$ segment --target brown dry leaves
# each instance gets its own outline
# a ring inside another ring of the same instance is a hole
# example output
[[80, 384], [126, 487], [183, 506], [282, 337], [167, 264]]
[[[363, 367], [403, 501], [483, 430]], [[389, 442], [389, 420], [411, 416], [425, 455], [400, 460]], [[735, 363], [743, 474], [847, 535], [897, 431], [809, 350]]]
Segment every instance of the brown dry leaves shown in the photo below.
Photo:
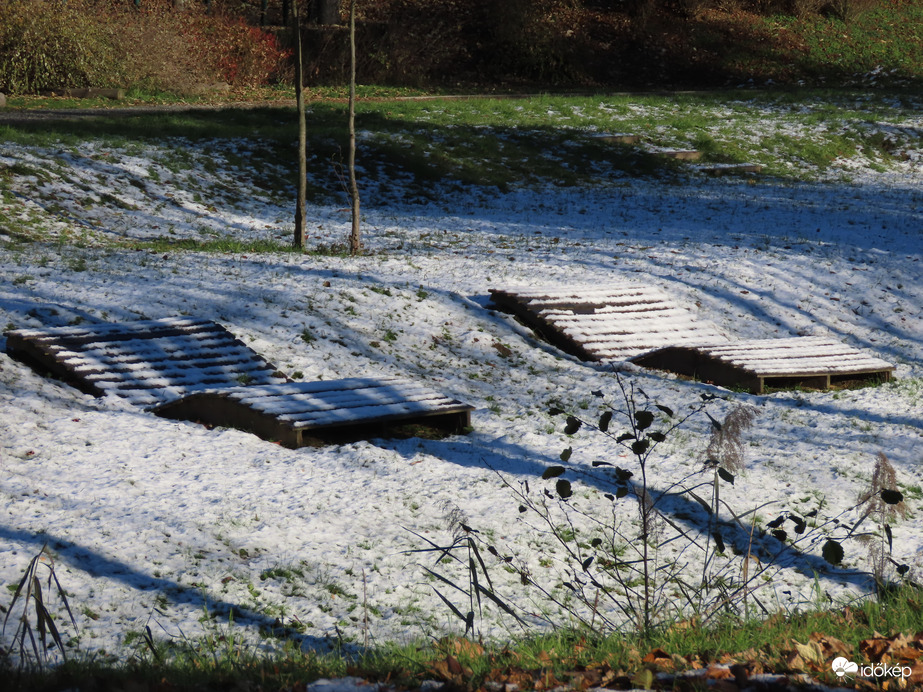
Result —
[[[571, 669], [562, 671], [561, 652], [541, 652], [530, 665], [524, 665], [517, 653], [505, 651], [496, 656], [486, 653], [480, 645], [461, 639], [441, 641], [441, 652], [446, 654], [429, 665], [428, 673], [445, 682], [454, 690], [484, 690], [488, 692], [546, 691], [561, 688], [578, 691], [601, 688], [611, 689], [692, 690], [708, 689], [712, 692], [740, 692], [745, 689], [769, 691], [794, 689], [817, 681], [839, 687], [882, 690], [911, 690], [923, 687], [923, 632], [913, 634], [879, 635], [863, 640], [855, 647], [833, 636], [814, 632], [805, 643], [790, 639], [781, 647], [764, 647], [735, 654], [682, 656], [657, 647], [645, 653], [633, 651], [628, 671], [614, 668], [606, 661], [588, 665], [572, 665]], [[862, 678], [836, 678], [831, 663], [840, 656], [863, 665], [885, 664], [910, 669], [910, 677], [873, 680]], [[459, 661], [485, 655], [505, 661], [486, 675], [481, 686], [474, 683], [472, 669]], [[577, 654], [581, 648], [578, 644], [570, 656]]]

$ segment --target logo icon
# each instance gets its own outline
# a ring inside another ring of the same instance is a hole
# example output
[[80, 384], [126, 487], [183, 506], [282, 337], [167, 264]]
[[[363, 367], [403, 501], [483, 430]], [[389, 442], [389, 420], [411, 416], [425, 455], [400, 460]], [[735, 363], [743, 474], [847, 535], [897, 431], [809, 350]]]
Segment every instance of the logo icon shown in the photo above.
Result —
[[859, 667], [857, 663], [850, 661], [843, 657], [837, 657], [832, 663], [832, 667], [835, 674], [839, 677], [843, 677], [848, 674], [855, 674], [859, 671]]

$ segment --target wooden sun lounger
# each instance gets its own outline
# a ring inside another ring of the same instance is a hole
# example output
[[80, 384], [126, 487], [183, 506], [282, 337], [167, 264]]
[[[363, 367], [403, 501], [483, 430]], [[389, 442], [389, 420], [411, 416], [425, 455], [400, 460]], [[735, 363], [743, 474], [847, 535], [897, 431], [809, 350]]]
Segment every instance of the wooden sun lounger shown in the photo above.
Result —
[[728, 341], [715, 328], [697, 320], [694, 314], [678, 305], [663, 291], [655, 287], [624, 282], [595, 287], [578, 287], [562, 289], [490, 289], [492, 302], [498, 307], [515, 315], [548, 341], [583, 360], [596, 361], [621, 361], [665, 346], [714, 344]]

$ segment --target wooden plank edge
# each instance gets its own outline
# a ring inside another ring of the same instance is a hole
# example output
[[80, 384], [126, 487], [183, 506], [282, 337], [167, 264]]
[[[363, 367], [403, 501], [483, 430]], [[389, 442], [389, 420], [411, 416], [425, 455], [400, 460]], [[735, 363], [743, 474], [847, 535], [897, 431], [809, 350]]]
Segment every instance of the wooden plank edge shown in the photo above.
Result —
[[761, 173], [764, 165], [743, 163], [744, 164], [710, 165], [703, 165], [697, 169], [705, 174], [717, 177], [726, 175], [747, 174], [757, 174]]
[[98, 397], [105, 396], [105, 391], [95, 385], [90, 381], [77, 375], [74, 370], [56, 358], [52, 352], [29, 340], [24, 338], [16, 332], [8, 332], [6, 336], [5, 352], [12, 358], [28, 366], [40, 375], [49, 376], [66, 384], [86, 394]]
[[641, 139], [640, 135], [625, 133], [593, 133], [592, 139], [608, 143], [621, 144], [626, 144], [631, 145], [640, 143]]
[[627, 359], [631, 362], [642, 367], [669, 372], [727, 388], [741, 388], [760, 395], [764, 394], [767, 388], [787, 389], [801, 387], [826, 390], [836, 383], [854, 380], [875, 380], [890, 381], [894, 367], [846, 373], [826, 372], [762, 374], [722, 360], [710, 354], [707, 346], [668, 346]]
[[702, 152], [695, 150], [654, 150], [649, 152], [658, 157], [681, 161], [698, 161], [702, 156]]
[[262, 439], [291, 448], [324, 444], [336, 444], [379, 437], [388, 437], [389, 428], [422, 425], [438, 430], [446, 434], [459, 434], [470, 429], [472, 406], [459, 402], [454, 406], [432, 411], [417, 412], [409, 414], [395, 414], [315, 426], [298, 426], [271, 414], [251, 408], [220, 390], [197, 392], [151, 408], [151, 412], [163, 418], [193, 422], [207, 426], [232, 428], [254, 434]]

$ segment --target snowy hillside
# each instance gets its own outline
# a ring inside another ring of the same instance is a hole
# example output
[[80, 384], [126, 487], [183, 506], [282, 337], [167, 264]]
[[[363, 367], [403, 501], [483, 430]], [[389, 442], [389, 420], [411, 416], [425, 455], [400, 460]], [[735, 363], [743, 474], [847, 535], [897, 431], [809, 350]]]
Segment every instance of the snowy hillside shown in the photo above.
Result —
[[[292, 210], [260, 189], [243, 186], [222, 172], [222, 151], [211, 151], [214, 165], [195, 172], [201, 186], [233, 190], [213, 203], [195, 199], [160, 163], [157, 147], [105, 148], [89, 143], [64, 157], [51, 150], [2, 145], [0, 166], [24, 163], [53, 172], [48, 181], [18, 180], [19, 196], [0, 200], [0, 322], [6, 329], [184, 316], [217, 321], [289, 376], [304, 381], [383, 376], [411, 379], [475, 407], [470, 434], [438, 440], [379, 440], [292, 451], [239, 431], [161, 419], [114, 398], [94, 399], [0, 354], [0, 582], [15, 586], [31, 558], [47, 543], [79, 625], [75, 648], [116, 653], [148, 625], [156, 638], [196, 637], [209, 628], [231, 628], [251, 641], [270, 641], [258, 632], [289, 624], [311, 645], [333, 640], [403, 640], [462, 627], [440, 601], [420, 564], [430, 557], [405, 551], [425, 547], [412, 531], [443, 543], [452, 533], [447, 519], [459, 508], [471, 526], [545, 587], [562, 594], [561, 550], [534, 528], [511, 490], [523, 480], [542, 488], [541, 473], [572, 446], [567, 466], [586, 468], [596, 459], [631, 468], [632, 457], [598, 434], [565, 435], [554, 405], [595, 420], [603, 401], [619, 402], [613, 369], [567, 357], [488, 304], [488, 289], [513, 285], [540, 287], [625, 281], [657, 287], [730, 339], [814, 335], [834, 338], [897, 366], [893, 382], [857, 390], [777, 392], [759, 398], [628, 366], [621, 377], [676, 412], [698, 402], [702, 393], [721, 394], [709, 410], [720, 420], [736, 402], [750, 404], [760, 412], [746, 440], [747, 470], [721, 493], [736, 512], [755, 510], [764, 523], [786, 510], [832, 516], [850, 508], [868, 484], [877, 453], [884, 452], [895, 467], [910, 517], [893, 525], [894, 557], [923, 579], [923, 170], [912, 161], [883, 173], [853, 161], [848, 182], [789, 183], [765, 179], [713, 179], [690, 174], [676, 181], [630, 180], [596, 189], [447, 193], [437, 203], [377, 205], [373, 180], [364, 205], [365, 257], [127, 249], [119, 239], [169, 237], [289, 238]], [[794, 610], [828, 596], [836, 603], [868, 592], [866, 549], [852, 542], [842, 569], [823, 569], [819, 542], [784, 554], [777, 577], [759, 585], [758, 598], [773, 609]], [[654, 457], [651, 482], [655, 492], [702, 466], [711, 423], [699, 415], [665, 441]], [[536, 629], [565, 620], [520, 581], [521, 571], [492, 565], [495, 586]], [[348, 233], [349, 215], [335, 204], [309, 209], [310, 243], [342, 243]], [[492, 610], [478, 628], [502, 638], [520, 626]], [[575, 484], [574, 504], [600, 508], [602, 486]], [[19, 239], [19, 225], [48, 232], [41, 243]], [[638, 514], [628, 498], [616, 510], [630, 523]], [[701, 574], [695, 553], [687, 554], [689, 574]], [[678, 559], [666, 546], [661, 559]]]

